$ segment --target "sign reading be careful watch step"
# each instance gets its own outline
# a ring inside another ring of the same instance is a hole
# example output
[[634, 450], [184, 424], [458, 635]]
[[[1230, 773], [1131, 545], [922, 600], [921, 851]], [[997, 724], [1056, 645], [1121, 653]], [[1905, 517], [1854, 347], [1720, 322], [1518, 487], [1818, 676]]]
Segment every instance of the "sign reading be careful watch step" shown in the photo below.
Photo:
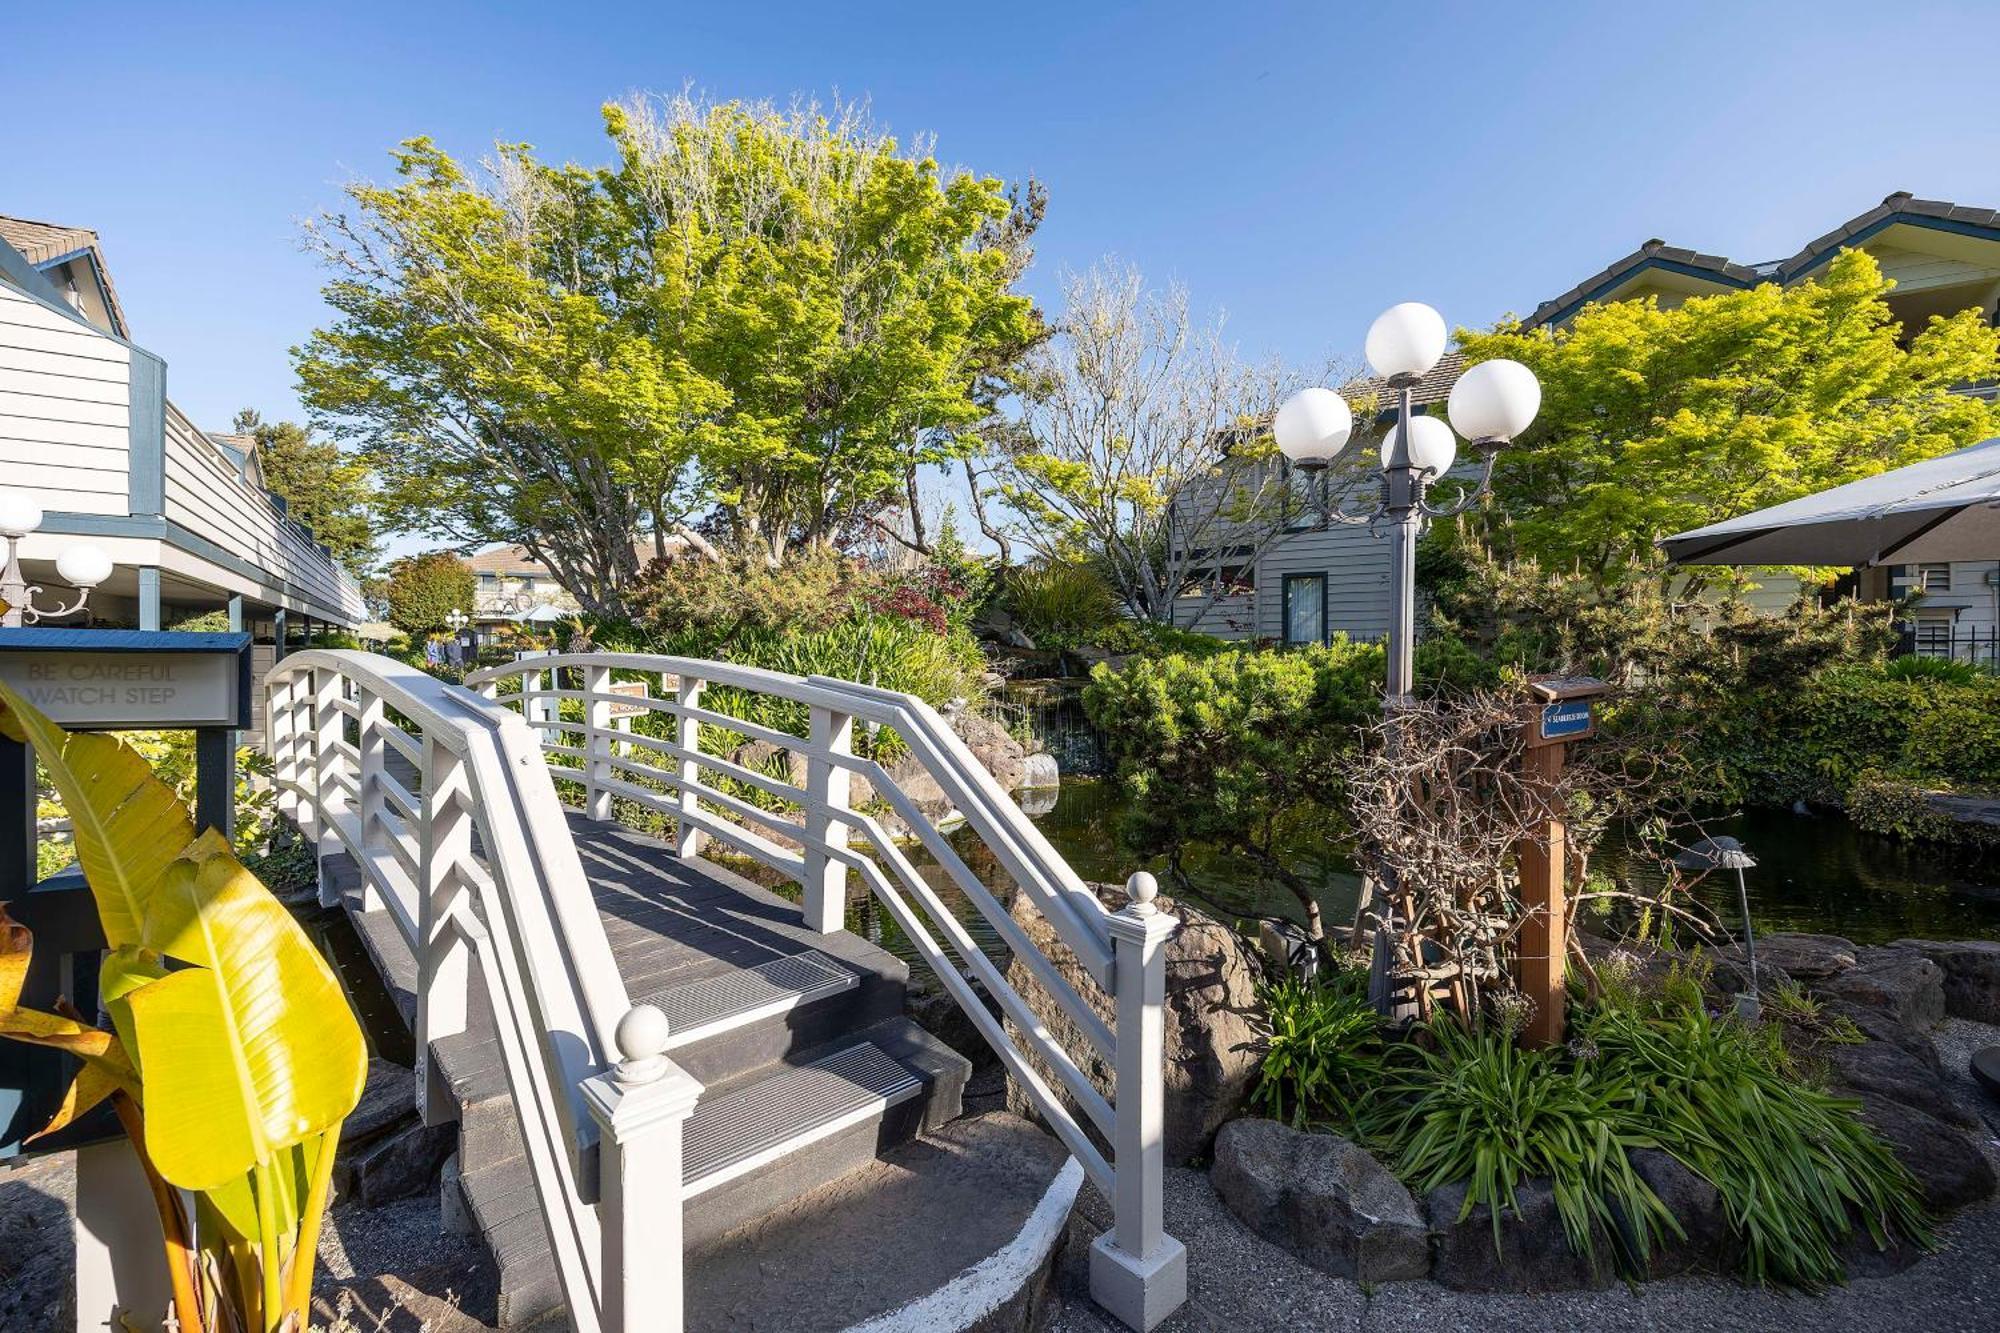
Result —
[[249, 713], [249, 636], [242, 634], [36, 629], [0, 630], [0, 679], [58, 724], [72, 730], [113, 730], [131, 728], [183, 729], [245, 726]]

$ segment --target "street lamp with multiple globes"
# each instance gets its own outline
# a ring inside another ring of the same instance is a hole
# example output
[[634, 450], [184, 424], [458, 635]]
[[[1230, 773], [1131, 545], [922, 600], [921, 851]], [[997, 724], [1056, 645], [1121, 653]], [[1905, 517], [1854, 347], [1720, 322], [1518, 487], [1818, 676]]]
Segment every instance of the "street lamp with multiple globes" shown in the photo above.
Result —
[[[1530, 426], [1540, 408], [1541, 385], [1526, 366], [1507, 359], [1482, 362], [1463, 373], [1450, 390], [1446, 421], [1413, 412], [1412, 389], [1443, 357], [1449, 336], [1442, 316], [1428, 305], [1409, 301], [1389, 308], [1372, 323], [1364, 352], [1371, 367], [1399, 397], [1395, 421], [1378, 452], [1382, 486], [1378, 502], [1368, 512], [1354, 513], [1325, 502], [1322, 474], [1343, 456], [1353, 437], [1353, 413], [1341, 395], [1322, 387], [1306, 388], [1281, 405], [1272, 426], [1281, 453], [1322, 487], [1320, 509], [1327, 521], [1386, 529], [1392, 541], [1392, 574], [1384, 712], [1391, 718], [1408, 702], [1413, 688], [1416, 544], [1431, 520], [1461, 514], [1488, 492], [1497, 453]], [[1431, 486], [1450, 471], [1457, 460], [1458, 434], [1469, 439], [1482, 458], [1477, 481], [1453, 503], [1435, 506], [1427, 497]], [[1392, 994], [1387, 943], [1378, 929], [1371, 973], [1370, 997], [1383, 1012], [1405, 1012]], [[1372, 908], [1380, 920], [1394, 886], [1377, 884]]]
[[40, 527], [44, 512], [33, 501], [16, 492], [0, 491], [0, 541], [5, 541], [5, 559], [0, 564], [0, 627], [15, 628], [45, 620], [65, 618], [83, 610], [93, 589], [107, 580], [114, 566], [110, 557], [98, 547], [86, 543], [69, 546], [58, 555], [56, 566], [61, 579], [79, 592], [74, 604], [45, 608], [34, 606], [34, 596], [44, 590], [28, 583], [18, 561], [19, 542]]

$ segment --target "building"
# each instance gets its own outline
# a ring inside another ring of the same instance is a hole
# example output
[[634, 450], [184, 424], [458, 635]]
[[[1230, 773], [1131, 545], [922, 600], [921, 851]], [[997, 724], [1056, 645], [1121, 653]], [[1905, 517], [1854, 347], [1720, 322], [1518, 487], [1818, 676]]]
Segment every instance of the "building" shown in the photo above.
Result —
[[[1919, 330], [1930, 317], [1977, 307], [1991, 322], [2000, 308], [2000, 212], [1896, 194], [1779, 260], [1748, 264], [1651, 240], [1558, 296], [1543, 302], [1522, 323], [1529, 328], [1559, 326], [1591, 304], [1651, 297], [1670, 308], [1693, 296], [1743, 290], [1769, 281], [1789, 286], [1812, 278], [1843, 249], [1865, 249], [1896, 284], [1887, 303], [1906, 329]], [[1375, 638], [1388, 630], [1389, 555], [1366, 529], [1302, 521], [1253, 553], [1242, 545], [1215, 547], [1214, 579], [1228, 581], [1226, 594], [1212, 599], [1206, 587], [1185, 598], [1182, 622], [1222, 636], [1289, 642], [1341, 632]], [[1871, 571], [1863, 580], [1864, 593], [1885, 598], [1922, 590], [1917, 643], [1960, 637], [1990, 642], [2000, 627], [2000, 551], [1995, 560]], [[1460, 370], [1459, 355], [1450, 352], [1411, 394], [1418, 409], [1439, 410]], [[1798, 583], [1787, 576], [1769, 575], [1748, 598], [1759, 609], [1779, 611], [1796, 597]], [[1384, 393], [1380, 381], [1362, 380], [1344, 390], [1351, 399]], [[1990, 382], [1963, 386], [1962, 391], [1992, 398], [2000, 386]], [[1379, 435], [1380, 420], [1356, 428]]]
[[26, 494], [45, 511], [41, 527], [20, 543], [26, 577], [66, 603], [71, 597], [54, 570], [58, 552], [77, 541], [93, 542], [113, 558], [113, 575], [90, 596], [90, 617], [98, 626], [160, 628], [192, 614], [222, 609], [264, 643], [274, 643], [292, 627], [320, 624], [349, 628], [366, 618], [360, 586], [263, 485], [252, 441], [203, 433], [167, 397], [167, 363], [133, 341], [95, 232], [0, 215], [0, 489]]
[[[579, 613], [581, 608], [575, 597], [564, 588], [548, 565], [532, 557], [523, 545], [493, 545], [466, 558], [477, 579], [471, 618], [482, 640], [503, 623], [547, 627]], [[659, 555], [652, 536], [634, 539], [633, 554], [642, 570]], [[681, 536], [666, 537], [665, 548], [669, 558], [686, 549], [688, 542]]]

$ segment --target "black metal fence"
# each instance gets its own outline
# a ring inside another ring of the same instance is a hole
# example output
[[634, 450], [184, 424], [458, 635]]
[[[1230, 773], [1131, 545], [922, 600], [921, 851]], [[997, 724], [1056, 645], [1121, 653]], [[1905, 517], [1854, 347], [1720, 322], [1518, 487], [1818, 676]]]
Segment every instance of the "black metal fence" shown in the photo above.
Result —
[[1898, 651], [1902, 654], [1957, 660], [2000, 671], [2000, 627], [1956, 624], [1944, 621], [1921, 621], [1902, 625]]

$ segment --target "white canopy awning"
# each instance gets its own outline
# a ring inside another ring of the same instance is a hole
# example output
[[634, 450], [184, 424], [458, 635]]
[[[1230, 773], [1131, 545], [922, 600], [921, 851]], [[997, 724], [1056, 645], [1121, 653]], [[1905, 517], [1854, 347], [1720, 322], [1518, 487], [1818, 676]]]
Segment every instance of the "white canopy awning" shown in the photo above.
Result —
[[563, 610], [549, 603], [542, 603], [517, 617], [519, 621], [526, 623], [557, 623], [570, 619], [575, 613]]
[[1867, 566], [2000, 558], [2000, 436], [1965, 449], [1670, 537], [1659, 543], [1673, 562], [1687, 564]]

